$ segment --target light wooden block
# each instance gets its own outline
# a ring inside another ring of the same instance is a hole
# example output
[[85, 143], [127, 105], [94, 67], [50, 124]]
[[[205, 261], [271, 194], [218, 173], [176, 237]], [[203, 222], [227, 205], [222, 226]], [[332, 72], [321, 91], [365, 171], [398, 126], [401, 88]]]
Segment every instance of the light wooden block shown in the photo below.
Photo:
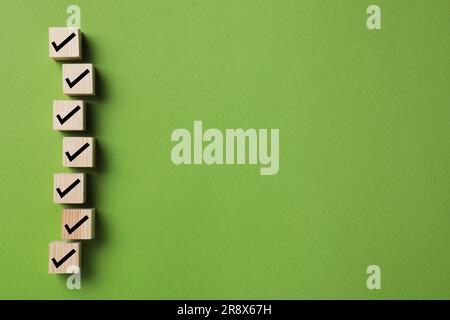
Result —
[[82, 55], [81, 44], [81, 33], [79, 28], [65, 27], [50, 27], [49, 30], [49, 57], [56, 60], [80, 60]]
[[54, 100], [53, 103], [53, 130], [64, 131], [81, 131], [85, 130], [85, 105], [84, 101], [80, 100]]
[[95, 93], [94, 69], [92, 64], [62, 64], [62, 71], [63, 93], [69, 96], [90, 95], [94, 95]]
[[81, 264], [81, 242], [75, 242], [55, 241], [50, 243], [49, 248], [49, 267], [48, 272], [52, 274], [65, 274], [74, 273], [74, 269], [80, 270]]
[[62, 214], [62, 239], [69, 240], [87, 240], [95, 238], [95, 209], [63, 209]]
[[94, 167], [95, 163], [95, 142], [94, 138], [90, 137], [63, 137], [63, 167]]
[[76, 204], [80, 204], [85, 203], [85, 185], [86, 175], [83, 173], [59, 173], [54, 175], [54, 203]]

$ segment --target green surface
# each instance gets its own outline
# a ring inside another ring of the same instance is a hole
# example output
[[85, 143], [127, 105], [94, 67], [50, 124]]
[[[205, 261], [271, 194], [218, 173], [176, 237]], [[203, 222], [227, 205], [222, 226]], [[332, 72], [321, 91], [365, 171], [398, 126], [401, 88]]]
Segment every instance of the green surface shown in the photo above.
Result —
[[[224, 0], [178, 1], [76, 1], [82, 11], [82, 27], [88, 52], [85, 60], [97, 67], [99, 95], [88, 100], [89, 133], [98, 139], [99, 167], [88, 171], [89, 203], [98, 210], [97, 239], [83, 245], [82, 290], [68, 290], [65, 285], [66, 276], [47, 275], [48, 242], [60, 239], [61, 206], [52, 203], [53, 173], [63, 172], [61, 156], [62, 133], [52, 131], [52, 99], [62, 99], [61, 64], [48, 58], [48, 26], [65, 26], [66, 8], [73, 1], [1, 1], [0, 19], [1, 60], [0, 67], [1, 106], [0, 243], [0, 298], [211, 298], [450, 298], [449, 105], [450, 1], [375, 1], [382, 9], [382, 30], [371, 31], [366, 28], [366, 8], [373, 1], [261, 1]], [[172, 130], [185, 127], [192, 130], [193, 120], [202, 120], [205, 127], [228, 128], [280, 128], [280, 172], [274, 176], [259, 176], [259, 166], [174, 166], [170, 158]], [[382, 290], [366, 289], [366, 268], [373, 263], [382, 267]]]

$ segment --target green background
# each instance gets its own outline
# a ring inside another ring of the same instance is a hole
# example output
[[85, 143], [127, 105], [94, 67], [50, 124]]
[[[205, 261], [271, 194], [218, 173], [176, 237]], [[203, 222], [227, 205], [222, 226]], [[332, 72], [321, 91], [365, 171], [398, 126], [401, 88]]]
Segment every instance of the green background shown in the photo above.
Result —
[[[0, 298], [122, 298], [179, 299], [253, 298], [257, 299], [352, 298], [450, 298], [449, 138], [450, 1], [375, 1], [382, 9], [382, 30], [371, 31], [366, 28], [366, 8], [372, 1], [225, 0], [177, 1], [2, 1], [0, 14], [1, 54], [0, 205]], [[88, 171], [88, 200], [97, 210], [97, 239], [83, 244], [82, 290], [68, 290], [65, 285], [66, 276], [48, 275], [48, 242], [60, 239], [61, 206], [52, 203], [53, 173], [71, 171], [62, 167], [61, 150], [63, 134], [52, 130], [52, 99], [62, 99], [61, 64], [48, 58], [48, 26], [65, 26], [67, 5], [77, 3], [81, 8], [81, 28], [85, 36], [85, 60], [96, 65], [98, 96], [88, 99], [88, 134], [98, 138], [98, 167]], [[202, 120], [205, 128], [280, 128], [280, 172], [274, 176], [259, 176], [259, 166], [174, 166], [170, 160], [171, 132], [178, 127], [192, 130], [193, 120]], [[366, 268], [373, 263], [381, 267], [382, 290], [368, 290]]]

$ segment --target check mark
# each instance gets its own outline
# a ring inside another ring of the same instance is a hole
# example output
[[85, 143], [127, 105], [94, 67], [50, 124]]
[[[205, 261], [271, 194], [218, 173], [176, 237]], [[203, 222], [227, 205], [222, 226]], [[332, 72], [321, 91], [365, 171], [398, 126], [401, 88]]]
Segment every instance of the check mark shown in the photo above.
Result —
[[52, 261], [56, 268], [58, 268], [68, 260], [72, 255], [76, 253], [76, 251], [77, 250], [73, 249], [62, 258], [58, 261], [54, 258], [52, 258]]
[[56, 116], [56, 117], [62, 126], [67, 120], [68, 120], [76, 113], [81, 109], [81, 107], [77, 105], [74, 109], [70, 111], [67, 115], [62, 118], [59, 114], [57, 115]]
[[65, 154], [69, 160], [71, 162], [80, 155], [83, 151], [87, 149], [90, 145], [89, 143], [86, 143], [80, 148], [72, 155], [68, 152], [66, 150]]
[[89, 219], [90, 218], [86, 215], [80, 220], [72, 227], [70, 228], [66, 223], [64, 226], [67, 231], [69, 235], [71, 234], [83, 224], [83, 223]]
[[81, 182], [80, 179], [76, 179], [74, 182], [63, 191], [62, 192], [60, 188], [56, 188], [56, 190], [61, 198], [62, 198], [74, 188]]
[[72, 33], [58, 45], [53, 41], [52, 43], [51, 43], [56, 52], [57, 52], [61, 49], [77, 35], [74, 33]]
[[77, 77], [77, 78], [72, 81], [68, 78], [65, 79], [66, 83], [68, 84], [69, 88], [72, 88], [80, 81], [90, 72], [89, 69], [87, 69], [82, 73]]

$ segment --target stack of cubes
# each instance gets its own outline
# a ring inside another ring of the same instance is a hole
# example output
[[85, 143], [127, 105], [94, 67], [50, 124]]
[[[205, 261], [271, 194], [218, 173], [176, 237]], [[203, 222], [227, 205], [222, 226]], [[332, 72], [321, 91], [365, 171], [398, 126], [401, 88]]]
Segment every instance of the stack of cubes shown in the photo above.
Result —
[[[89, 240], [95, 237], [95, 208], [79, 208], [86, 203], [86, 172], [75, 172], [71, 173], [55, 173], [54, 178], [54, 186], [53, 195], [54, 203], [73, 205], [79, 205], [72, 208], [62, 208], [61, 229], [62, 240], [51, 242], [49, 246], [49, 273], [63, 274], [79, 272], [81, 267], [81, 240]], [[81, 32], [79, 28], [63, 27], [65, 28], [49, 28], [49, 55], [51, 59], [68, 61], [81, 60], [82, 56], [82, 49]], [[62, 63], [62, 75], [63, 93], [68, 96], [90, 96], [95, 95], [95, 86], [94, 69], [92, 64], [82, 63]], [[79, 137], [63, 137], [62, 150], [62, 166], [70, 168], [93, 168], [95, 164], [95, 138], [89, 137], [79, 135]], [[85, 115], [86, 103], [82, 100], [53, 100], [53, 129], [57, 131], [71, 131], [82, 132], [86, 130]]]

